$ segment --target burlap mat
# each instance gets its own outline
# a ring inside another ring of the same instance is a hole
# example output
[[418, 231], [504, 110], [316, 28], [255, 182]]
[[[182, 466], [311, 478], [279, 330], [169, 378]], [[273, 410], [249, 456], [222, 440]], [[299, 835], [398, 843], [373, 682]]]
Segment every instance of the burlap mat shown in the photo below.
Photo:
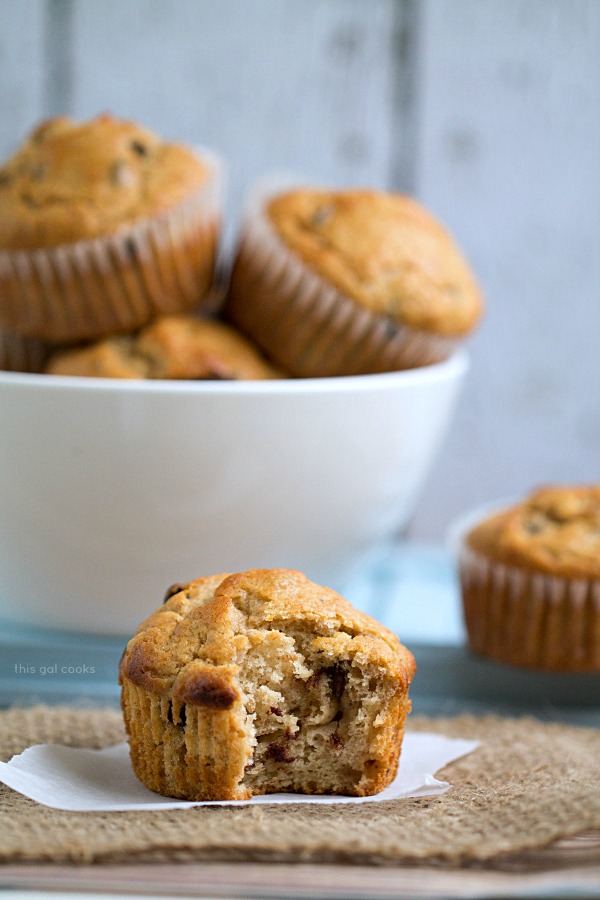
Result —
[[[430, 731], [482, 741], [480, 749], [449, 766], [440, 774], [454, 786], [446, 794], [437, 797], [343, 806], [316, 805], [201, 808], [155, 812], [75, 813], [46, 809], [0, 784], [0, 860], [7, 862], [28, 861], [117, 862], [181, 860], [257, 860], [319, 862], [465, 864], [544, 845], [588, 828], [600, 828], [600, 730], [541, 723], [531, 718], [470, 717], [431, 719], [422, 716], [411, 718], [410, 730]], [[0, 757], [5, 760], [33, 743], [54, 742], [76, 746], [103, 747], [124, 738], [119, 712], [40, 707], [0, 712]]]

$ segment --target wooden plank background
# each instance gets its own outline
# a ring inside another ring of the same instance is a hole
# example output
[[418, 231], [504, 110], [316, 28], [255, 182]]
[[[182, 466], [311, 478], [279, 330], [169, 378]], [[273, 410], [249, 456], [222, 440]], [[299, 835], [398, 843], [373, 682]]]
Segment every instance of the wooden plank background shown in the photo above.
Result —
[[600, 481], [600, 5], [598, 0], [196, 0], [0, 0], [0, 156], [9, 154], [38, 119], [61, 112], [84, 118], [105, 110], [137, 119], [168, 137], [203, 144], [222, 154], [228, 162], [228, 219], [232, 227], [249, 184], [261, 174], [284, 169], [326, 184], [375, 186], [414, 193], [449, 226], [470, 259], [485, 290], [489, 313], [470, 345], [472, 368], [455, 420], [410, 531], [417, 539], [440, 539], [449, 520], [471, 506], [520, 492], [545, 481]]

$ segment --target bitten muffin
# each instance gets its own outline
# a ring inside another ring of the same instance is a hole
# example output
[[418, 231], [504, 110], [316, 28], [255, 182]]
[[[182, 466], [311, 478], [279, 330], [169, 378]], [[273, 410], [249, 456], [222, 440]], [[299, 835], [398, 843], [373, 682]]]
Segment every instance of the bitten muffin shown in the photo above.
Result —
[[0, 167], [0, 326], [7, 331], [51, 342], [87, 340], [139, 328], [159, 313], [181, 312], [198, 306], [209, 291], [214, 268], [219, 217], [219, 174], [217, 162], [178, 143], [168, 143], [138, 124], [104, 114], [82, 124], [65, 117], [54, 118], [38, 126], [13, 156]]
[[136, 334], [109, 338], [91, 345], [54, 354], [48, 362], [45, 370], [47, 374], [115, 378], [245, 380], [286, 377], [281, 372], [270, 365], [247, 339], [230, 326], [217, 320], [186, 315], [161, 317]]
[[122, 705], [134, 771], [142, 782], [160, 794], [193, 800], [248, 799], [254, 795], [281, 792], [348, 794], [362, 796], [377, 793], [393, 780], [397, 770], [406, 717], [410, 709], [408, 689], [415, 670], [414, 658], [393, 634], [332, 591], [311, 582], [299, 572], [284, 569], [256, 570], [228, 576], [223, 574], [172, 587], [163, 606], [144, 622], [127, 646], [120, 667]]
[[469, 530], [460, 543], [459, 562], [465, 620], [470, 647], [478, 654], [503, 662], [530, 668], [560, 671], [600, 671], [600, 485], [585, 486], [551, 486], [538, 489], [522, 502], [489, 516]]
[[471, 270], [450, 235], [432, 215], [410, 197], [371, 190], [332, 191], [300, 188], [258, 200], [248, 213], [241, 237], [224, 314], [250, 335], [272, 357], [297, 376], [344, 375], [388, 371], [441, 361], [476, 325], [482, 313], [481, 294]]

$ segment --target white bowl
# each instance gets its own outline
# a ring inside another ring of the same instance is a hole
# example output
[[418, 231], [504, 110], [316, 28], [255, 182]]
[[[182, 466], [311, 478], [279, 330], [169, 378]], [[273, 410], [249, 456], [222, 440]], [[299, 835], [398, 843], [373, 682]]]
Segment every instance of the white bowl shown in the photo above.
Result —
[[369, 552], [407, 525], [450, 419], [469, 361], [462, 351], [443, 363], [402, 372], [340, 378], [244, 382], [151, 382], [0, 373], [0, 617], [17, 624], [99, 634], [128, 634], [159, 604], [168, 585], [206, 575], [258, 567], [282, 566], [299, 569], [315, 581], [343, 591]]

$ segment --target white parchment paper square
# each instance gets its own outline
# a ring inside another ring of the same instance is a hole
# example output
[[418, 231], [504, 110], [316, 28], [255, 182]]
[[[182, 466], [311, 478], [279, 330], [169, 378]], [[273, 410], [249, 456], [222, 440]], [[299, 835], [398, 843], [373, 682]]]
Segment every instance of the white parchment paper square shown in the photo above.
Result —
[[330, 795], [274, 794], [258, 796], [246, 801], [182, 801], [164, 797], [151, 791], [138, 781], [131, 767], [128, 745], [123, 743], [101, 750], [82, 749], [50, 744], [35, 745], [15, 756], [7, 763], [0, 762], [0, 781], [27, 797], [52, 808], [74, 811], [135, 811], [185, 808], [206, 805], [242, 805], [311, 803], [328, 804], [378, 802], [386, 800], [433, 795], [445, 792], [451, 785], [435, 778], [435, 773], [449, 763], [471, 752], [478, 746], [478, 742], [425, 733], [407, 733], [404, 739], [398, 774], [394, 781], [378, 795], [367, 797], [354, 797]]

